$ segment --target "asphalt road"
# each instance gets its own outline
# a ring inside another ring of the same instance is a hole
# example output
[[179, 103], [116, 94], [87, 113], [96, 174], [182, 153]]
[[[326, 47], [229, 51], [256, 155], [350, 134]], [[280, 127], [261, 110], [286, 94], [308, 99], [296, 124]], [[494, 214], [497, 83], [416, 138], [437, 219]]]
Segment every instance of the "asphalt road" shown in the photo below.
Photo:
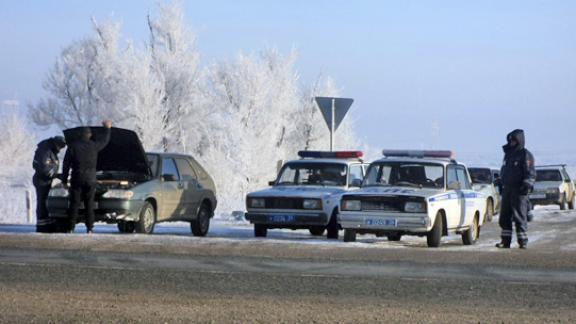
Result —
[[440, 249], [427, 249], [422, 238], [407, 238], [400, 242], [389, 242], [369, 236], [359, 236], [359, 243], [330, 242], [309, 236], [306, 232], [277, 232], [268, 239], [253, 239], [248, 225], [215, 224], [208, 238], [192, 238], [185, 227], [169, 226], [158, 228], [159, 235], [119, 235], [109, 226], [98, 226], [97, 234], [47, 235], [35, 234], [30, 227], [0, 225], [0, 323], [43, 322], [131, 322], [300, 323], [321, 322], [345, 323], [404, 322], [470, 322], [575, 323], [576, 317], [576, 213], [542, 209], [531, 226], [532, 240], [529, 250], [512, 249], [504, 251], [491, 247], [498, 236], [497, 224], [484, 225], [481, 242], [471, 247], [461, 246], [458, 237], [447, 238]]

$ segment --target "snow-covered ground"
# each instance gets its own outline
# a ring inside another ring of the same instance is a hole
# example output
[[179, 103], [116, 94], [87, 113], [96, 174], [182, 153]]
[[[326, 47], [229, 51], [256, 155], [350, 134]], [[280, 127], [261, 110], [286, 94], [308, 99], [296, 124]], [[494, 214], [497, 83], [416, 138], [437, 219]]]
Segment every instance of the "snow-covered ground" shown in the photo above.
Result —
[[[109, 242], [114, 240], [136, 242], [153, 245], [171, 243], [212, 244], [218, 243], [278, 245], [289, 244], [312, 245], [318, 248], [338, 246], [367, 249], [381, 249], [426, 248], [426, 238], [411, 236], [404, 236], [400, 242], [391, 242], [384, 238], [378, 238], [373, 235], [359, 235], [357, 241], [353, 243], [345, 243], [341, 240], [328, 240], [323, 237], [312, 237], [307, 230], [269, 230], [267, 238], [255, 238], [253, 234], [253, 227], [245, 221], [235, 221], [216, 219], [211, 222], [211, 227], [207, 237], [193, 237], [190, 231], [189, 224], [183, 222], [158, 224], [153, 235], [131, 234], [119, 234], [115, 225], [98, 224], [95, 229], [95, 234], [91, 236], [91, 240]], [[559, 246], [558, 249], [576, 251], [576, 211], [560, 211], [556, 206], [538, 206], [535, 211], [535, 220], [530, 224], [529, 235], [531, 246], [542, 247]], [[498, 217], [492, 222], [487, 224], [482, 228], [480, 241], [472, 246], [463, 246], [459, 235], [453, 235], [443, 238], [442, 250], [498, 251], [494, 246], [499, 239]], [[75, 234], [40, 234], [34, 233], [34, 225], [13, 224], [11, 225], [0, 225], [0, 233], [16, 233], [24, 235], [41, 235], [49, 239], [60, 240], [65, 237], [80, 242], [85, 239], [85, 228], [81, 223], [76, 229]]]

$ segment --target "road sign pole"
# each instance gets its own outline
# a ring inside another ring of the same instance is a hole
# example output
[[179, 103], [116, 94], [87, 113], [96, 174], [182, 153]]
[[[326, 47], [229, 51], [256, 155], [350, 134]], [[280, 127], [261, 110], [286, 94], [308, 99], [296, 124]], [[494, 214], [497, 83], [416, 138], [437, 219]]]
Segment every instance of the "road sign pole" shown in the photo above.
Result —
[[333, 151], [334, 149], [335, 144], [334, 141], [335, 124], [336, 116], [336, 99], [334, 98], [332, 98], [331, 112], [331, 116], [330, 137], [330, 151]]

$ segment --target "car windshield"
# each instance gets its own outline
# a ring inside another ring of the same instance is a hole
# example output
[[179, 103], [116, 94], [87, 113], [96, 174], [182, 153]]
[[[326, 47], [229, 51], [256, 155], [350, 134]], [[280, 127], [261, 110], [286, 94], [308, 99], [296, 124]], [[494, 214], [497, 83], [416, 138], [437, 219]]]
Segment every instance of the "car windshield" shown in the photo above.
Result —
[[560, 171], [556, 170], [537, 170], [536, 181], [562, 181], [562, 179]]
[[444, 168], [442, 164], [426, 163], [404, 162], [377, 162], [370, 165], [362, 186], [401, 186], [425, 188], [444, 188]]
[[468, 168], [473, 183], [484, 184], [488, 184], [492, 183], [492, 173], [490, 169], [478, 168]]
[[297, 162], [286, 164], [282, 169], [277, 181], [276, 185], [310, 185], [333, 186], [345, 186], [346, 184], [347, 167], [345, 164], [331, 163], [310, 163]]

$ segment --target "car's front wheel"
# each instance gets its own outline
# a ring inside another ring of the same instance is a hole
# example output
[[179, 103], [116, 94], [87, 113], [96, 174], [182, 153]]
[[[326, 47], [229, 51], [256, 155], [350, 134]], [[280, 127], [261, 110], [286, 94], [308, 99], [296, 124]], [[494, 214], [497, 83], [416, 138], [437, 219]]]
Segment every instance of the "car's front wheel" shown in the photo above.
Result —
[[210, 223], [211, 212], [210, 207], [203, 203], [198, 212], [196, 219], [192, 220], [190, 224], [191, 226], [191, 230], [194, 236], [206, 236], [208, 232]]
[[387, 235], [388, 242], [389, 241], [400, 241], [402, 237], [402, 234], [398, 233], [391, 233]]
[[154, 228], [156, 219], [156, 215], [154, 207], [150, 202], [146, 201], [143, 206], [141, 211], [139, 220], [136, 224], [136, 230], [138, 233], [149, 234], [153, 233]]
[[562, 198], [560, 202], [560, 209], [562, 210], [566, 210], [567, 208], [567, 198], [565, 192], [562, 196]]
[[572, 198], [568, 204], [568, 208], [571, 210], [573, 210], [575, 208], [576, 202], [576, 194], [574, 194], [573, 193]]
[[492, 200], [490, 199], [488, 199], [487, 203], [485, 216], [484, 220], [487, 222], [491, 222], [493, 218], [494, 212], [494, 204]]
[[334, 211], [331, 216], [331, 217], [327, 226], [327, 239], [338, 239], [339, 233], [339, 225], [337, 221], [337, 213], [338, 212]]
[[437, 247], [440, 245], [443, 229], [443, 219], [442, 215], [439, 211], [435, 219], [434, 224], [432, 228], [427, 234], [427, 243], [428, 247]]

